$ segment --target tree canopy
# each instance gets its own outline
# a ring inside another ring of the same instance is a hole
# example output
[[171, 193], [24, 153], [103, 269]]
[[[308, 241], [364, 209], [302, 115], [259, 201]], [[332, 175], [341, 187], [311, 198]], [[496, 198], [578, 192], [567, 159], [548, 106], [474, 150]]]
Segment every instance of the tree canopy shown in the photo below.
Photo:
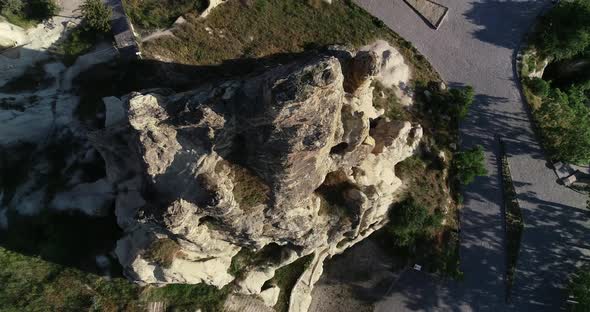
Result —
[[412, 197], [391, 208], [389, 215], [390, 222], [386, 228], [387, 232], [393, 236], [397, 246], [411, 246], [419, 237], [427, 237], [432, 234], [435, 229], [440, 226], [443, 217], [440, 212], [431, 213], [426, 207], [417, 203]]
[[454, 161], [455, 169], [457, 173], [457, 176], [462, 184], [465, 185], [472, 183], [477, 176], [483, 176], [487, 175], [487, 170], [484, 164], [484, 155], [482, 146], [477, 146], [468, 150], [459, 152], [455, 156]]
[[81, 7], [82, 14], [84, 18], [85, 22], [91, 29], [99, 32], [106, 33], [110, 32], [111, 28], [110, 21], [112, 14], [111, 9], [104, 4], [101, 0], [85, 0]]
[[573, 86], [566, 93], [558, 89], [553, 89], [548, 97], [544, 99], [542, 105], [537, 111], [537, 118], [540, 123], [543, 130], [543, 135], [549, 149], [554, 158], [578, 164], [586, 163], [590, 162], [590, 111], [588, 99], [582, 88]]
[[563, 1], [542, 18], [540, 25], [540, 29], [537, 38], [537, 45], [540, 49], [542, 53], [557, 60], [571, 58], [582, 53], [588, 52], [590, 45], [590, 0], [574, 0], [572, 1]]

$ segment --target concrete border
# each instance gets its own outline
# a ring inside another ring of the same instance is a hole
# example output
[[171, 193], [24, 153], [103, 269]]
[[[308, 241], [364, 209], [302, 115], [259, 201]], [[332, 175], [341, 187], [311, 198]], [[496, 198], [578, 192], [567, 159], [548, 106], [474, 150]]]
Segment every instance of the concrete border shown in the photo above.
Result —
[[413, 4], [411, 0], [404, 0], [405, 3], [412, 8], [412, 10], [416, 12], [423, 20], [433, 28], [437, 30], [441, 26], [448, 14], [449, 9], [445, 6], [430, 0], [417, 0], [415, 1], [420, 1], [428, 3], [441, 8], [445, 11], [442, 14], [437, 20], [433, 20], [427, 16], [417, 7]]

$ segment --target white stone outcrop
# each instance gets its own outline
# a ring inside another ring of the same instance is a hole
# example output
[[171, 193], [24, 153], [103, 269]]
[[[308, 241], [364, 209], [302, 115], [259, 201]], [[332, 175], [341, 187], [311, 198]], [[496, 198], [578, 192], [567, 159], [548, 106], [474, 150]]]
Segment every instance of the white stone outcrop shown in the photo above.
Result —
[[[116, 186], [115, 208], [119, 224], [127, 233], [117, 246], [116, 253], [129, 278], [140, 283], [205, 283], [221, 287], [233, 282], [236, 295], [229, 306], [234, 307], [236, 302], [257, 300], [273, 306], [279, 293], [272, 281], [276, 270], [313, 253], [313, 261], [294, 288], [290, 305], [292, 311], [305, 311], [309, 305], [311, 289], [321, 274], [323, 261], [360, 241], [385, 224], [388, 209], [400, 193], [402, 184], [395, 174], [395, 164], [412, 155], [417, 148], [422, 136], [422, 127], [408, 122], [388, 120], [372, 104], [372, 83], [376, 77], [395, 77], [392, 87], [399, 87], [406, 74], [395, 73], [404, 66], [390, 66], [383, 56], [370, 49], [355, 53], [335, 47], [318, 55], [308, 56], [248, 78], [198, 86], [194, 91], [164, 96], [157, 91], [130, 94], [122, 99], [125, 115], [122, 121], [109, 123], [109, 128], [90, 134], [91, 141], [106, 162], [108, 180]], [[228, 272], [232, 266], [232, 259], [244, 248], [257, 254], [267, 251], [268, 245], [279, 251], [244, 266], [238, 279]]]
[[413, 102], [413, 96], [409, 82], [411, 78], [411, 70], [400, 53], [387, 42], [383, 40], [379, 40], [374, 43], [361, 48], [361, 51], [372, 51], [377, 55], [378, 59], [379, 72], [374, 78], [384, 86], [393, 89], [401, 104], [405, 106], [410, 106]]

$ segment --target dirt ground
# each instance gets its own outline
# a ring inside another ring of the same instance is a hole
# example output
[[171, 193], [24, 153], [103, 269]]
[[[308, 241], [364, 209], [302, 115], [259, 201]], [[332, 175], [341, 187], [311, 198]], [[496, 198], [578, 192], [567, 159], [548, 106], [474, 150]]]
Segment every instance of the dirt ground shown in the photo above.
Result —
[[326, 262], [324, 266], [324, 274], [315, 286], [312, 295], [313, 299], [309, 311], [313, 312], [367, 312], [373, 310], [373, 304], [384, 296], [398, 276], [390, 270], [393, 259], [382, 251], [373, 240], [369, 238], [346, 251], [341, 255], [336, 256]]

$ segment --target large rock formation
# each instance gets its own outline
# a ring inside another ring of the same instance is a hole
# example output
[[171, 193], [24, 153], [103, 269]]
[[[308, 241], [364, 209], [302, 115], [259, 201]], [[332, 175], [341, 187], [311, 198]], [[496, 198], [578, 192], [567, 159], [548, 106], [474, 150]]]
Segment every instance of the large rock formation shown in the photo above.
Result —
[[[190, 92], [175, 94], [160, 89], [131, 94], [121, 99], [125, 113], [116, 120], [111, 119], [107, 128], [91, 135], [91, 140], [106, 161], [108, 179], [116, 186], [116, 212], [119, 224], [128, 233], [117, 245], [116, 253], [129, 278], [141, 283], [206, 283], [221, 287], [234, 281], [238, 293], [260, 295], [268, 305], [275, 303], [278, 289], [262, 285], [274, 276], [275, 270], [304, 256], [314, 254], [312, 264], [296, 286], [296, 292], [291, 299], [291, 310], [305, 310], [309, 303], [309, 292], [321, 270], [323, 260], [351, 246], [385, 224], [387, 211], [400, 192], [401, 182], [395, 175], [394, 165], [413, 154], [422, 136], [422, 128], [409, 122], [388, 120], [372, 104], [373, 89], [371, 83], [382, 67], [376, 54], [370, 49], [353, 54], [338, 48], [271, 69], [261, 75], [201, 86]], [[242, 248], [256, 251], [273, 249], [264, 260], [250, 262], [238, 279], [228, 272], [233, 258]], [[111, 106], [119, 102], [111, 99]]]

